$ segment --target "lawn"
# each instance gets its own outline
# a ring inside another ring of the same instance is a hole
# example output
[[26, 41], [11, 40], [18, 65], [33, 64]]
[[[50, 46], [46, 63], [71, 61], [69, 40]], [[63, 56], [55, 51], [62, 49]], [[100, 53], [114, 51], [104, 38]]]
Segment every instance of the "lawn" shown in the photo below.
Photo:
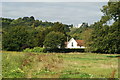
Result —
[[13, 52], [3, 51], [2, 60], [2, 72], [3, 78], [118, 78], [118, 58], [120, 57], [115, 57], [119, 55], [115, 54], [104, 54], [86, 53], [29, 53], [17, 52]]

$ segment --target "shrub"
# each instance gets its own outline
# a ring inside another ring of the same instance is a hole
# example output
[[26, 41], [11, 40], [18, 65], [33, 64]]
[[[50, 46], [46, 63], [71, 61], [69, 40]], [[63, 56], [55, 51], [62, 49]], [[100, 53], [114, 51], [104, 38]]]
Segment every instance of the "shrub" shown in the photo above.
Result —
[[27, 48], [22, 51], [24, 52], [33, 52], [31, 50], [33, 49], [31, 49]]
[[26, 50], [22, 50], [25, 52], [39, 52], [37, 53], [42, 52], [46, 51], [45, 50], [45, 48], [37, 47], [35, 47], [31, 49], [29, 48], [24, 49]]
[[38, 47], [34, 47], [33, 50], [33, 52], [44, 52], [44, 50], [45, 48]]

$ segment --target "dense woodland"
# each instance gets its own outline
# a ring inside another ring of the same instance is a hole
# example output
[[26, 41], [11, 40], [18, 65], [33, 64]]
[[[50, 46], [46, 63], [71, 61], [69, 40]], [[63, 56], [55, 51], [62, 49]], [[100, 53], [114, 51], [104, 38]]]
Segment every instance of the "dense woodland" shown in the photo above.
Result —
[[[86, 51], [94, 52], [111, 53], [120, 53], [120, 2], [108, 2], [108, 4], [104, 6], [103, 7], [101, 10], [103, 12], [104, 16], [101, 16], [101, 19], [96, 22], [95, 23], [88, 26], [88, 24], [89, 23], [85, 22], [79, 28], [75, 28], [71, 23], [71, 25], [63, 24], [59, 22], [50, 22], [46, 21], [44, 22], [40, 20], [36, 20], [33, 16], [29, 17], [25, 17], [16, 19], [5, 18], [1, 18], [2, 26], [2, 46], [3, 50], [14, 51], [21, 51], [25, 49], [26, 48], [43, 47], [43, 44], [47, 49], [47, 47], [52, 48], [57, 48], [59, 44], [60, 48], [64, 48], [64, 42], [66, 42], [68, 37], [69, 40], [72, 37], [76, 39], [81, 39], [85, 41]], [[111, 22], [111, 25], [108, 25], [108, 22]]]

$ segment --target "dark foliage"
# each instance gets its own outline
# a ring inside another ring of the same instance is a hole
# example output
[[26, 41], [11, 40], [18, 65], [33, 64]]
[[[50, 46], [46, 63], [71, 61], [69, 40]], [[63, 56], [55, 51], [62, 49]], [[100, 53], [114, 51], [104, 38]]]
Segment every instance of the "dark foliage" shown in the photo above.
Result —
[[[52, 31], [59, 32], [64, 35], [66, 36], [66, 32], [70, 32], [69, 27], [72, 27], [72, 25], [68, 25], [57, 22], [54, 23], [45, 21], [45, 22], [40, 21], [38, 20], [34, 20], [36, 19], [32, 16], [30, 17], [25, 17], [16, 19], [0, 18], [1, 19], [3, 20], [0, 21], [2, 24], [2, 46], [3, 50], [16, 51], [20, 51], [25, 49], [26, 48], [41, 47], [43, 47], [44, 44], [43, 43], [45, 40], [46, 35]], [[64, 42], [66, 40], [64, 37]], [[59, 43], [60, 42], [56, 43], [59, 44]]]
[[52, 52], [59, 53], [63, 53], [76, 52], [84, 52], [86, 50], [82, 49], [72, 49], [60, 48], [62, 49], [57, 48], [53, 49], [49, 48], [47, 48], [46, 47], [45, 52], [47, 52], [54, 53]]

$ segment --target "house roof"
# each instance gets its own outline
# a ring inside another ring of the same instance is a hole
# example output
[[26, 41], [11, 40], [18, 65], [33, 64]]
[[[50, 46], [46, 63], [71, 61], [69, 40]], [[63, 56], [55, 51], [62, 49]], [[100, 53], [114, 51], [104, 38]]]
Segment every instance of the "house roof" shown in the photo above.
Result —
[[74, 40], [77, 42], [77, 46], [83, 46], [84, 44], [84, 40]]

